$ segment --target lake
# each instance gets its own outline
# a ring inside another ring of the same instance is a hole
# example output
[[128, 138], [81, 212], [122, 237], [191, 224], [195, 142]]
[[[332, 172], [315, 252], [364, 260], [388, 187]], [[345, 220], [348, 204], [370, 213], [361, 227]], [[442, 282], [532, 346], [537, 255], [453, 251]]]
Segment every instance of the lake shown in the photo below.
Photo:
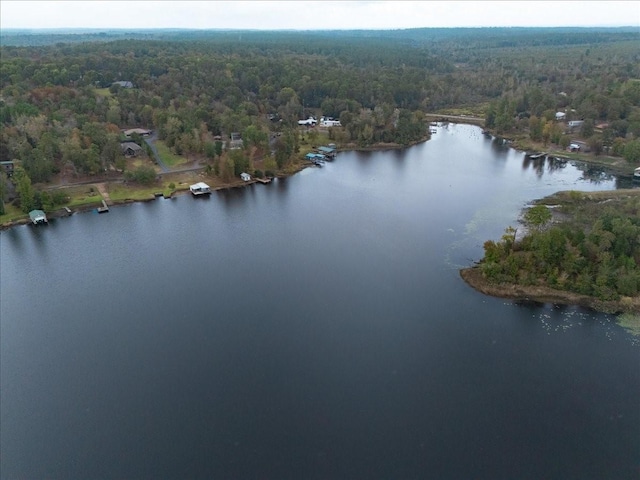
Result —
[[2, 479], [425, 479], [637, 479], [640, 473], [640, 344], [609, 316], [581, 308], [509, 301], [480, 295], [461, 280], [458, 270], [482, 258], [484, 240], [498, 239], [529, 202], [560, 190], [606, 190], [630, 186], [630, 181], [582, 164], [534, 161], [488, 137], [477, 126], [442, 125], [430, 141], [404, 150], [365, 153], [344, 152], [321, 168], [308, 168], [289, 178], [214, 193], [207, 199], [185, 196], [112, 208], [108, 214], [86, 213], [52, 220], [47, 227], [20, 226], [0, 233], [0, 472]]

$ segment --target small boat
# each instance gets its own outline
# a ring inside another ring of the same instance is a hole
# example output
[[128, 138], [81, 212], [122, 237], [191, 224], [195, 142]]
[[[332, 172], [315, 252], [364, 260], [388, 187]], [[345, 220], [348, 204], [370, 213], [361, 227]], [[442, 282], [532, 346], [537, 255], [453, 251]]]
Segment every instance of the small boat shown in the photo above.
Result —
[[206, 183], [202, 182], [199, 182], [195, 184], [189, 186], [191, 192], [194, 196], [205, 195], [212, 193], [210, 188]]
[[634, 169], [633, 179], [636, 181], [640, 181], [640, 167]]

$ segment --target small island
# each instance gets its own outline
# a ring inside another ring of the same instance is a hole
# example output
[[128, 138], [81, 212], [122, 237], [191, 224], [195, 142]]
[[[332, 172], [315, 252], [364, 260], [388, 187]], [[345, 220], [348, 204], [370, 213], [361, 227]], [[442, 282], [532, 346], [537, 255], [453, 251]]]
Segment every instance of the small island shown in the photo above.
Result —
[[499, 241], [488, 240], [484, 244], [484, 256], [475, 266], [461, 270], [461, 276], [470, 285], [482, 293], [498, 297], [549, 303], [579, 305], [607, 313], [621, 314], [621, 324], [636, 334], [640, 334], [640, 191], [635, 189], [592, 192], [563, 191], [537, 201], [524, 212], [518, 228], [508, 227]]

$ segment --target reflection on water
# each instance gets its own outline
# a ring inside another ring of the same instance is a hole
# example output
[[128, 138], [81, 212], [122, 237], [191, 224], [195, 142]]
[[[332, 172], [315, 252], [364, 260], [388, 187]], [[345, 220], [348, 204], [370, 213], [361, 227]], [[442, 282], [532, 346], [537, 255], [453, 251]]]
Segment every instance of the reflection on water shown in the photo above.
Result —
[[452, 124], [439, 126], [431, 141], [408, 149], [379, 152], [343, 152], [321, 169], [309, 168], [289, 178], [213, 193], [207, 200], [186, 196], [111, 209], [107, 215], [77, 214], [42, 228], [24, 226], [0, 233], [0, 394], [2, 478], [480, 478], [569, 478], [629, 478], [639, 451], [640, 349], [610, 317], [579, 308], [506, 301], [482, 295], [463, 283], [457, 270], [481, 258], [485, 240], [499, 238], [528, 202], [559, 190], [595, 191], [614, 188], [620, 180], [572, 163], [526, 162], [519, 152], [494, 144], [478, 128]]

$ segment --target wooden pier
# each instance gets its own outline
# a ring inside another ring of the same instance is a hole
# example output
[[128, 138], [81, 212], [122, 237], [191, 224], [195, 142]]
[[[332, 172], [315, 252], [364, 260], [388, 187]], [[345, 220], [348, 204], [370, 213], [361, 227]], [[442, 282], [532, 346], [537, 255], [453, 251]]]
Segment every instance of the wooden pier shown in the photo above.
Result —
[[270, 178], [260, 178], [254, 177], [254, 180], [261, 183], [266, 184], [270, 183], [273, 180]]
[[102, 207], [98, 207], [97, 210], [98, 213], [104, 213], [109, 212], [109, 208], [105, 200], [103, 198], [102, 203]]

